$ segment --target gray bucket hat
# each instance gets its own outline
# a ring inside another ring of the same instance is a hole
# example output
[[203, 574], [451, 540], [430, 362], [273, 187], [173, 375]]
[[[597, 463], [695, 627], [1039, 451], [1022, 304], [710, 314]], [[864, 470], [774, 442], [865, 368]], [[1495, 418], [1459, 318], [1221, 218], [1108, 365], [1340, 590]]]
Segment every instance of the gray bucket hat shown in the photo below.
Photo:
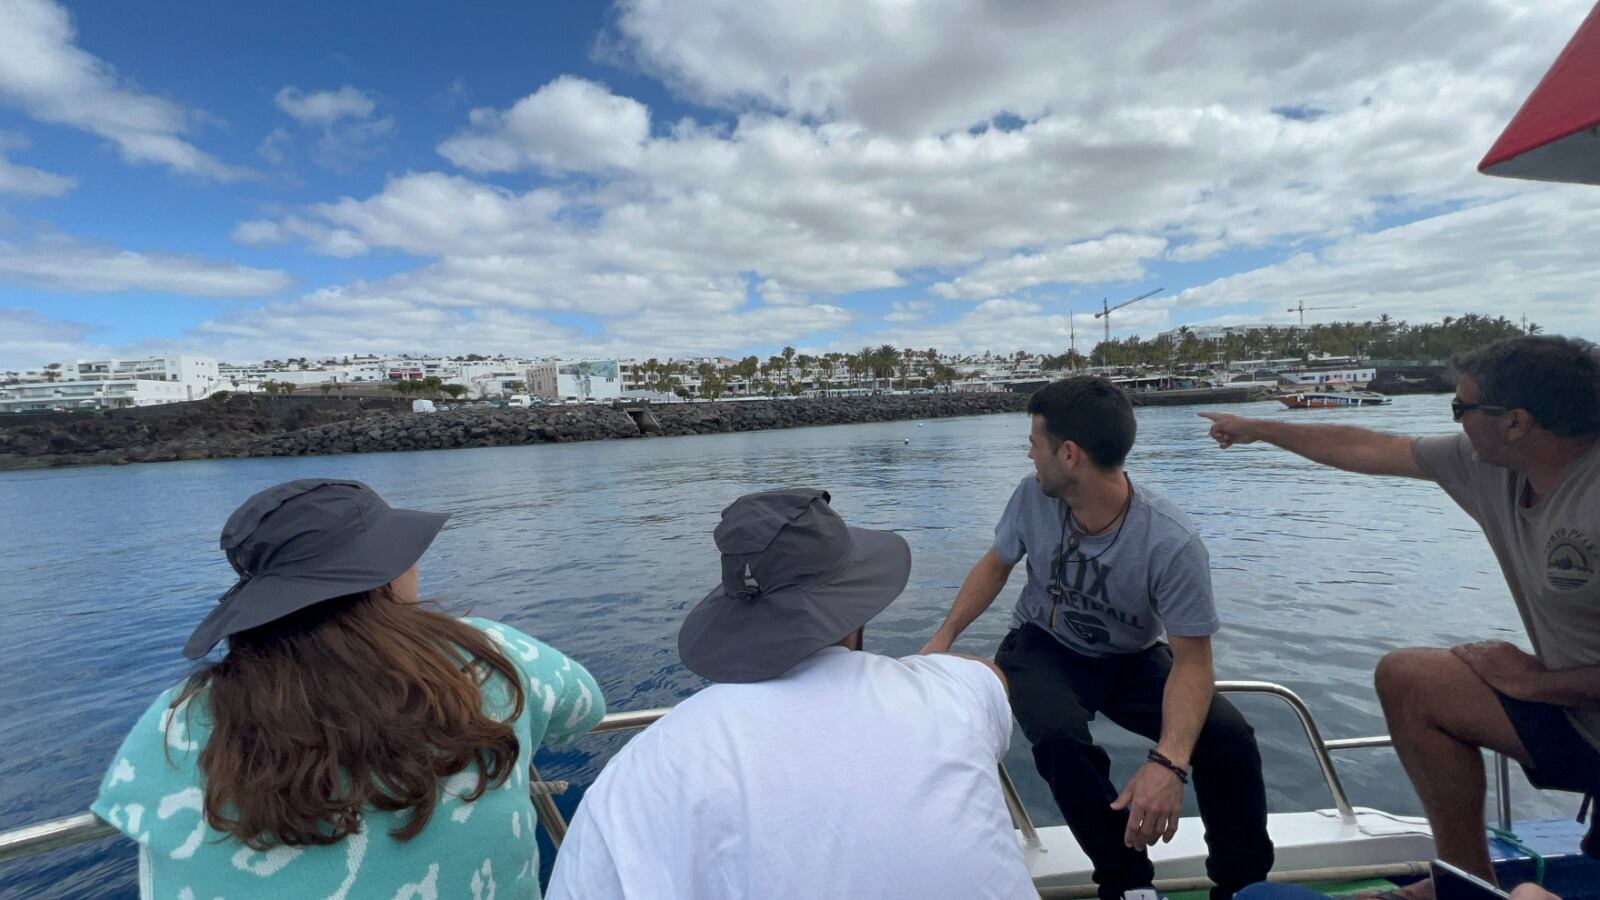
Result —
[[274, 486], [249, 498], [228, 518], [219, 543], [239, 578], [188, 639], [183, 652], [188, 659], [200, 659], [225, 637], [260, 626], [326, 600], [381, 587], [405, 573], [421, 556], [443, 526], [449, 514], [391, 508], [374, 490], [357, 480], [303, 479]]
[[687, 668], [714, 682], [749, 683], [775, 678], [820, 649], [842, 640], [875, 616], [905, 589], [912, 563], [908, 544], [895, 533], [848, 527], [831, 507], [829, 493], [820, 490], [786, 489], [745, 495], [724, 509], [714, 537], [722, 558], [722, 581], [689, 614], [679, 632], [679, 654]]

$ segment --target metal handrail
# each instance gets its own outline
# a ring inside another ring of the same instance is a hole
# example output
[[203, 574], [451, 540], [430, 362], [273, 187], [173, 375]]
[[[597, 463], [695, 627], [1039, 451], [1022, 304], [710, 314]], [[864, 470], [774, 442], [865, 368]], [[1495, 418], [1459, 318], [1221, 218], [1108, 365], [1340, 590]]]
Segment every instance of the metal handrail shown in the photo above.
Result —
[[[1263, 694], [1277, 697], [1289, 705], [1299, 719], [1341, 817], [1352, 822], [1355, 814], [1332, 762], [1331, 752], [1393, 745], [1388, 735], [1324, 741], [1307, 705], [1294, 691], [1272, 682], [1223, 681], [1215, 685], [1218, 694]], [[88, 812], [0, 833], [0, 863], [117, 835], [119, 831]], [[553, 843], [558, 847], [567, 827], [548, 790], [540, 790], [541, 783], [536, 768], [529, 773], [535, 783], [531, 790], [533, 804]], [[589, 734], [602, 734], [644, 728], [669, 712], [668, 707], [606, 714]], [[1000, 785], [1015, 826], [1030, 846], [1040, 846], [1039, 836], [1004, 765], [999, 768]], [[1510, 828], [1509, 766], [1507, 758], [1496, 753], [1495, 775], [1501, 827]]]
[[91, 813], [77, 815], [11, 830], [0, 834], [0, 862], [5, 862], [120, 834], [118, 830]]
[[[121, 832], [91, 813], [85, 813], [0, 833], [0, 863], [113, 836]], [[540, 821], [555, 847], [559, 848], [567, 830], [567, 822], [553, 801], [552, 791], [539, 789], [544, 786], [537, 769], [530, 762], [531, 798]], [[591, 731], [590, 735], [611, 733], [644, 728], [661, 718], [670, 708], [655, 708], [606, 714]], [[1032, 847], [1040, 844], [1038, 833], [1003, 764], [999, 769], [999, 779], [1006, 804], [1015, 826]]]
[[[1493, 751], [1494, 777], [1498, 827], [1504, 831], [1510, 831], [1513, 825], [1512, 798], [1510, 775], [1510, 758], [1498, 751]], [[1387, 735], [1325, 741], [1324, 746], [1330, 751], [1389, 747], [1393, 747], [1393, 738]]]
[[1215, 686], [1218, 694], [1263, 694], [1277, 697], [1289, 705], [1299, 719], [1340, 816], [1347, 822], [1355, 822], [1355, 813], [1333, 764], [1329, 750], [1306, 704], [1295, 692], [1284, 686], [1269, 682], [1247, 681], [1220, 681]]

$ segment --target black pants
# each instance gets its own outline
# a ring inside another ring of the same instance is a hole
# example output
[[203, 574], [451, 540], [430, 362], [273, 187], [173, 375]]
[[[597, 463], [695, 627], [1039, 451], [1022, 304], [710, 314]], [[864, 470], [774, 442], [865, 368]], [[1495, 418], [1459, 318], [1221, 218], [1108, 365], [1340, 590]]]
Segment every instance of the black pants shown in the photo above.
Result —
[[[1123, 840], [1129, 812], [1109, 809], [1120, 791], [1109, 779], [1110, 763], [1107, 753], [1093, 742], [1088, 724], [1098, 712], [1125, 729], [1155, 741], [1159, 739], [1164, 687], [1173, 662], [1169, 646], [1161, 643], [1139, 653], [1102, 658], [1087, 657], [1071, 651], [1038, 626], [1027, 624], [1006, 634], [995, 659], [1008, 678], [1012, 709], [1032, 747], [1038, 771], [1049, 785], [1071, 831], [1094, 864], [1093, 876], [1102, 898], [1121, 898], [1122, 891], [1151, 885], [1154, 871], [1146, 853], [1125, 847]], [[1208, 848], [1207, 873], [1215, 883], [1212, 900], [1225, 900], [1242, 887], [1265, 879], [1273, 861], [1259, 751], [1251, 727], [1231, 703], [1217, 695], [1192, 754], [1192, 777]]]

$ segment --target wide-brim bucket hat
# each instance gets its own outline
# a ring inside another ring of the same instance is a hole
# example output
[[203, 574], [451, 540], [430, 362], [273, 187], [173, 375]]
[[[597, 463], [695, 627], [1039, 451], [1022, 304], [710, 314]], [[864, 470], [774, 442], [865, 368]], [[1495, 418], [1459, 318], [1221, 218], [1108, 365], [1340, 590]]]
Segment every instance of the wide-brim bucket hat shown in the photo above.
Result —
[[690, 670], [714, 682], [747, 683], [776, 678], [819, 650], [843, 640], [881, 612], [906, 588], [911, 566], [911, 553], [904, 539], [895, 533], [847, 526], [830, 505], [828, 492], [816, 490], [779, 490], [743, 496], [724, 510], [714, 538], [722, 555], [723, 579], [688, 614], [678, 636], [680, 658]]
[[233, 513], [224, 528], [220, 544], [240, 578], [195, 630], [184, 646], [185, 658], [203, 658], [221, 639], [271, 622], [327, 600], [372, 590], [394, 581], [417, 562], [448, 520], [448, 514], [392, 508], [369, 486], [357, 481], [302, 479], [275, 486], [252, 496]]

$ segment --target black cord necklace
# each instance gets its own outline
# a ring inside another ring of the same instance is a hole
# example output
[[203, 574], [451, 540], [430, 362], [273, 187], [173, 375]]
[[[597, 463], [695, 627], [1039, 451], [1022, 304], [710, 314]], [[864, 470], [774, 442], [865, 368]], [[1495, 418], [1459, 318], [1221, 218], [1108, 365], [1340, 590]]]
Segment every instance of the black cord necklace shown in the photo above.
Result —
[[[1126, 521], [1127, 514], [1131, 508], [1134, 493], [1130, 479], [1124, 474], [1128, 490], [1124, 503], [1114, 520], [1117, 526], [1110, 543], [1093, 556], [1079, 561], [1088, 562], [1097, 559], [1114, 546]], [[1083, 538], [1097, 535], [1105, 530], [1103, 527], [1098, 533], [1073, 528], [1069, 538], [1067, 534], [1067, 526], [1073, 517], [1071, 507], [1067, 504], [1063, 517], [1063, 552], [1069, 552], [1077, 549]]]
[[[1054, 629], [1057, 605], [1065, 598], [1066, 592], [1063, 581], [1066, 565], [1069, 561], [1068, 554], [1077, 550], [1083, 538], [1090, 535], [1075, 528], [1068, 535], [1068, 526], [1072, 519], [1071, 506], [1067, 505], [1063, 512], [1062, 536], [1058, 553], [1058, 563], [1055, 567], [1053, 582], [1049, 590], [1052, 600], [1049, 626]], [[1128, 490], [1124, 503], [1116, 518], [1116, 529], [1109, 543], [1092, 557], [1081, 557], [1075, 561], [1083, 566], [1098, 559], [1114, 547], [1126, 522], [1134, 495], [1131, 480], [1124, 474]]]

